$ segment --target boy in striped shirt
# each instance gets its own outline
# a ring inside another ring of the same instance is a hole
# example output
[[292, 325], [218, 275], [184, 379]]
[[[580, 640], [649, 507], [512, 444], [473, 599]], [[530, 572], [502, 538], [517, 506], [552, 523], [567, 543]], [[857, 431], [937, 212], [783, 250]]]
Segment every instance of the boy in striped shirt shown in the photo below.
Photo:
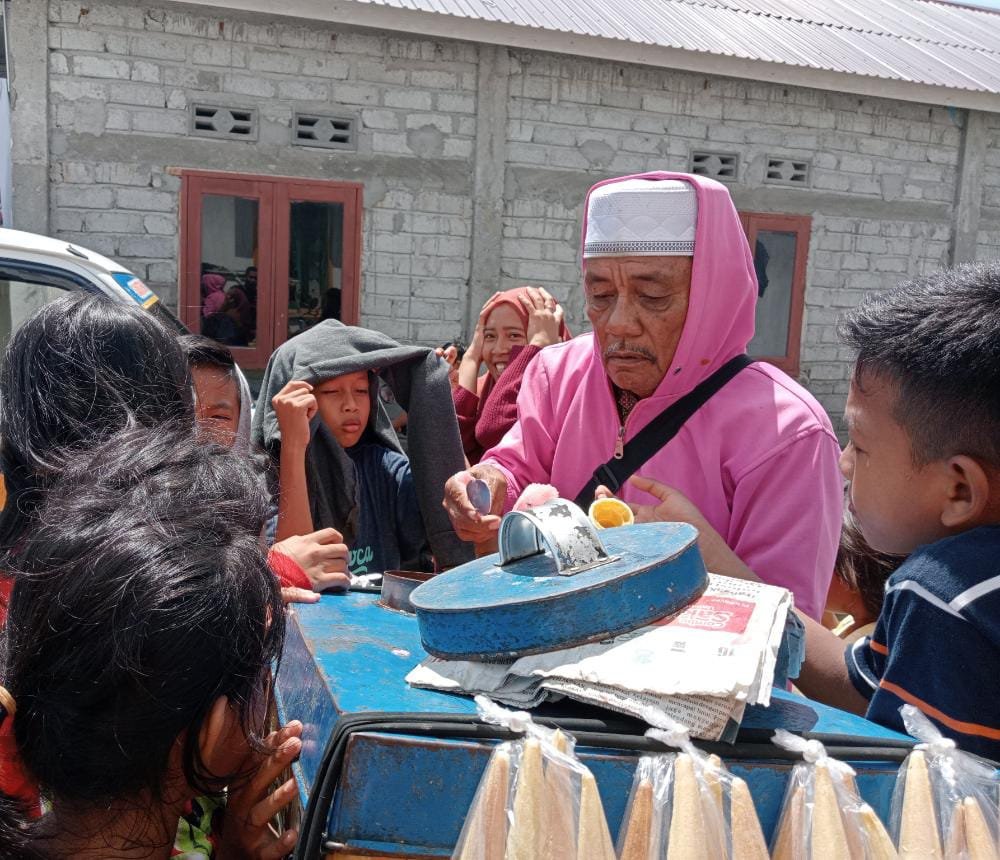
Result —
[[[843, 339], [858, 351], [846, 409], [850, 440], [839, 464], [849, 484], [849, 504], [867, 542], [877, 551], [909, 556], [887, 581], [886, 597], [874, 631], [845, 650], [843, 641], [812, 619], [799, 613], [806, 628], [806, 659], [796, 685], [810, 697], [860, 714], [889, 727], [905, 732], [898, 709], [906, 702], [917, 706], [963, 749], [1000, 762], [1000, 262], [971, 264], [916, 279], [893, 290], [868, 295], [842, 325]], [[731, 576], [757, 578], [726, 546], [693, 504], [674, 489], [639, 478], [659, 504], [636, 507], [636, 521], [657, 519], [689, 522], [701, 530], [699, 544], [711, 570]]]

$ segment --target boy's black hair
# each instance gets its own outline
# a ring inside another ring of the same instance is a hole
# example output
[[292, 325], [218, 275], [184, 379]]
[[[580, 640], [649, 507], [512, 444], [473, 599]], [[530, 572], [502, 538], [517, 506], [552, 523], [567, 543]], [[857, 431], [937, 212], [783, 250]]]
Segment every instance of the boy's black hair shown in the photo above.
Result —
[[895, 388], [894, 418], [909, 434], [914, 460], [919, 465], [958, 454], [973, 456], [994, 466], [1000, 466], [1000, 262], [967, 264], [911, 280], [892, 290], [868, 294], [840, 326], [843, 340], [858, 351], [854, 382], [862, 387], [868, 378], [883, 378]]
[[216, 699], [226, 696], [252, 744], [265, 730], [267, 679], [283, 643], [284, 619], [278, 583], [268, 566], [259, 538], [267, 515], [267, 497], [258, 471], [249, 458], [219, 446], [200, 444], [188, 433], [139, 430], [121, 432], [67, 467], [48, 491], [39, 517], [18, 554], [7, 620], [1, 682], [15, 698], [14, 737], [24, 765], [54, 802], [80, 812], [143, 798], [159, 799], [173, 748], [181, 738], [183, 776], [196, 793], [214, 793], [239, 775], [208, 773], [198, 749], [201, 726]]
[[190, 367], [213, 367], [235, 376], [235, 361], [231, 351], [225, 346], [204, 336], [195, 334], [181, 335], [178, 340], [187, 362]]
[[192, 398], [187, 366], [175, 335], [140, 307], [84, 294], [71, 294], [41, 308], [21, 326], [9, 341], [0, 370], [0, 466], [9, 498], [0, 515], [0, 550], [9, 550], [20, 541], [46, 484], [83, 451], [115, 432], [129, 427], [155, 427], [167, 421], [180, 421], [194, 428]]

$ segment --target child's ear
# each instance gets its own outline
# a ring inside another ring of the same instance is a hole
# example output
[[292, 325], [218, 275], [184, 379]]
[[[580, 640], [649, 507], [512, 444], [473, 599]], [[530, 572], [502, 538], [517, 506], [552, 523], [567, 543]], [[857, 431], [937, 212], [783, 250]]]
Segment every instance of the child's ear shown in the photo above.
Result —
[[212, 773], [226, 772], [224, 768], [216, 769], [213, 765], [216, 759], [223, 757], [232, 729], [233, 715], [228, 697], [222, 695], [214, 701], [201, 726], [199, 737], [199, 746], [202, 760]]
[[975, 459], [966, 455], [957, 455], [948, 459], [945, 464], [948, 492], [941, 515], [941, 523], [948, 529], [966, 528], [977, 523], [989, 507], [991, 484], [989, 476], [980, 463]]

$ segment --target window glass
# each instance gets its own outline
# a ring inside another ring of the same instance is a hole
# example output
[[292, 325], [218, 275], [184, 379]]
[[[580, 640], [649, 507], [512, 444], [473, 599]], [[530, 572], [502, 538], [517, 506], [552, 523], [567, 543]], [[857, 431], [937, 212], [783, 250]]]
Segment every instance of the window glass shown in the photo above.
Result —
[[4, 349], [15, 331], [34, 313], [45, 305], [67, 294], [65, 287], [34, 283], [10, 279], [0, 279], [0, 350]]
[[797, 235], [792, 232], [758, 230], [754, 250], [754, 262], [758, 283], [758, 300], [756, 308], [756, 324], [755, 335], [749, 346], [750, 355], [764, 357], [778, 357], [787, 355], [791, 305], [794, 279]]
[[324, 319], [342, 319], [344, 206], [339, 203], [311, 202], [292, 202], [290, 208], [289, 231], [290, 243], [288, 306], [288, 338], [293, 337]]
[[259, 204], [258, 200], [226, 195], [205, 195], [202, 204], [202, 223], [200, 275], [200, 321], [202, 334], [229, 346], [254, 347], [257, 336], [257, 284], [258, 218]]

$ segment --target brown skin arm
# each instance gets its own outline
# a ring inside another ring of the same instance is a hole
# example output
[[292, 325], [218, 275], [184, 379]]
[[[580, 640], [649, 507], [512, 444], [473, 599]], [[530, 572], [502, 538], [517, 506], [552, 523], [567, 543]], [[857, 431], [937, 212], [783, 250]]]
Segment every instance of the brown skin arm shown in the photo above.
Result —
[[276, 542], [285, 540], [294, 536], [308, 534], [314, 531], [309, 503], [305, 465], [305, 450], [289, 445], [281, 447], [279, 471], [279, 498], [278, 519], [275, 537]]
[[[810, 617], [794, 609], [805, 628], [805, 660], [795, 685], [807, 696], [817, 701], [863, 716], [869, 703], [856, 690], [847, 673], [844, 641]], [[659, 504], [647, 506], [632, 505], [637, 522], [668, 521], [687, 522], [699, 530], [699, 545], [707, 566], [713, 573], [751, 581], [762, 581], [726, 544], [722, 537], [701, 514], [697, 507], [678, 491], [648, 478], [634, 477], [629, 480], [636, 488], [657, 497]], [[599, 497], [612, 495], [603, 486], [595, 493]]]
[[305, 461], [306, 450], [310, 440], [310, 422], [318, 409], [312, 386], [304, 381], [291, 381], [272, 400], [282, 440], [279, 462], [279, 509], [275, 540], [281, 541], [293, 536], [311, 534], [314, 530], [309, 503]]

